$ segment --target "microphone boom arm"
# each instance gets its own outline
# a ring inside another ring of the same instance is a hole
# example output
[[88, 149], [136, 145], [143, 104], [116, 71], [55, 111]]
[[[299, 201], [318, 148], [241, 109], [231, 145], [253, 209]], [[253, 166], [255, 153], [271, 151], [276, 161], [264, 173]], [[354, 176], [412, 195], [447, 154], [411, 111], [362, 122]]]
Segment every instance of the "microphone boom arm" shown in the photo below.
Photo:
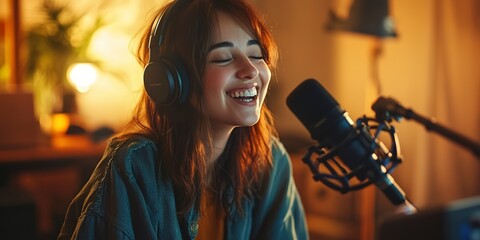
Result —
[[442, 125], [437, 123], [433, 118], [430, 119], [426, 117], [420, 115], [413, 111], [412, 109], [403, 107], [403, 106], [393, 99], [380, 96], [372, 106], [372, 110], [376, 112], [377, 118], [391, 122], [392, 119], [399, 120], [403, 117], [410, 120], [411, 119], [422, 124], [426, 129], [428, 131], [434, 132], [472, 151], [475, 156], [480, 160], [480, 145], [472, 140]]

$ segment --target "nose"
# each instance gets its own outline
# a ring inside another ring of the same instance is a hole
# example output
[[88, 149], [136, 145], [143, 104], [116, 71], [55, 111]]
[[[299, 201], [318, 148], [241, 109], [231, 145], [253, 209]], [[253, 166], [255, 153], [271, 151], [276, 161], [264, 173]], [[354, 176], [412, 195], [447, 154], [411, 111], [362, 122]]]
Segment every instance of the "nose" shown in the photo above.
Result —
[[254, 79], [258, 76], [259, 72], [257, 68], [251, 61], [247, 56], [243, 57], [242, 57], [238, 64], [239, 66], [238, 70], [236, 74], [238, 78], [243, 79], [249, 80], [250, 79]]

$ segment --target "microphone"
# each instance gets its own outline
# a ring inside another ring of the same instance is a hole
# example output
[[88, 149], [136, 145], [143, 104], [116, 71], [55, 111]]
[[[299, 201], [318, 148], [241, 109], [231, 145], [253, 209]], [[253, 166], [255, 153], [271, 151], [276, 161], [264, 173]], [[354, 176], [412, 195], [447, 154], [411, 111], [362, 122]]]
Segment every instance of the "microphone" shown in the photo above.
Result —
[[[291, 92], [287, 98], [287, 104], [290, 109], [307, 129], [313, 139], [318, 142], [318, 146], [310, 149], [303, 161], [309, 165], [311, 170], [315, 174], [314, 178], [343, 193], [360, 189], [371, 183], [375, 184], [394, 205], [406, 205], [411, 212], [415, 211], [413, 207], [406, 199], [404, 191], [397, 185], [389, 173], [390, 171], [383, 164], [393, 161], [398, 163], [396, 151], [394, 157], [391, 150], [386, 148], [384, 144], [371, 134], [364, 118], [355, 124], [347, 113], [317, 80], [307, 79]], [[354, 177], [359, 181], [367, 183], [352, 188], [348, 186], [348, 180]], [[345, 165], [348, 169], [340, 168], [345, 175], [338, 177], [332, 166]], [[317, 171], [323, 162], [333, 175], [323, 174]], [[315, 163], [309, 159], [313, 153], [321, 154]], [[335, 155], [339, 157], [341, 163], [330, 164], [327, 160], [334, 160]], [[329, 179], [339, 180], [343, 188], [331, 183]], [[384, 127], [392, 129], [385, 121], [378, 129], [380, 130]]]

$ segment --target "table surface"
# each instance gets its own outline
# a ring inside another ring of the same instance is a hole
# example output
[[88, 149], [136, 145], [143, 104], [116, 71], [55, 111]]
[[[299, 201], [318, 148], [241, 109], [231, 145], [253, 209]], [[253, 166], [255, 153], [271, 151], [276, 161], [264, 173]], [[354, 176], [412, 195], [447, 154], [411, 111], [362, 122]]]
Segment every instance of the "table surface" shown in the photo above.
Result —
[[88, 163], [89, 165], [94, 164], [99, 160], [103, 154], [106, 145], [106, 141], [98, 142], [93, 142], [88, 136], [82, 135], [60, 135], [58, 136], [52, 136], [47, 143], [36, 146], [18, 148], [0, 149], [0, 170], [6, 172], [15, 171], [19, 171], [54, 168], [72, 164], [77, 164], [86, 159], [92, 159], [95, 163]]

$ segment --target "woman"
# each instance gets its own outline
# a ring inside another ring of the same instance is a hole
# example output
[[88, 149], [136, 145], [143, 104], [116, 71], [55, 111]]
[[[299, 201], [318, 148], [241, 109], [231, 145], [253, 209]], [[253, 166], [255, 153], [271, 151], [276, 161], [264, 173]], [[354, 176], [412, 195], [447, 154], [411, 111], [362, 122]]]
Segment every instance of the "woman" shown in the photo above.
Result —
[[173, 56], [182, 63], [188, 76], [188, 93], [186, 98], [173, 104], [162, 104], [152, 100], [158, 98], [144, 94], [126, 131], [111, 140], [102, 159], [87, 183], [70, 205], [58, 239], [292, 239], [308, 239], [304, 211], [292, 175], [289, 157], [276, 135], [271, 114], [264, 103], [271, 76], [271, 69], [275, 65], [277, 50], [269, 31], [251, 5], [243, 0], [180, 0], [169, 4], [156, 15], [171, 11], [160, 25], [160, 45], [151, 45], [150, 35], [157, 17], [151, 21], [141, 40], [138, 52], [139, 61], [144, 66], [159, 56]]

